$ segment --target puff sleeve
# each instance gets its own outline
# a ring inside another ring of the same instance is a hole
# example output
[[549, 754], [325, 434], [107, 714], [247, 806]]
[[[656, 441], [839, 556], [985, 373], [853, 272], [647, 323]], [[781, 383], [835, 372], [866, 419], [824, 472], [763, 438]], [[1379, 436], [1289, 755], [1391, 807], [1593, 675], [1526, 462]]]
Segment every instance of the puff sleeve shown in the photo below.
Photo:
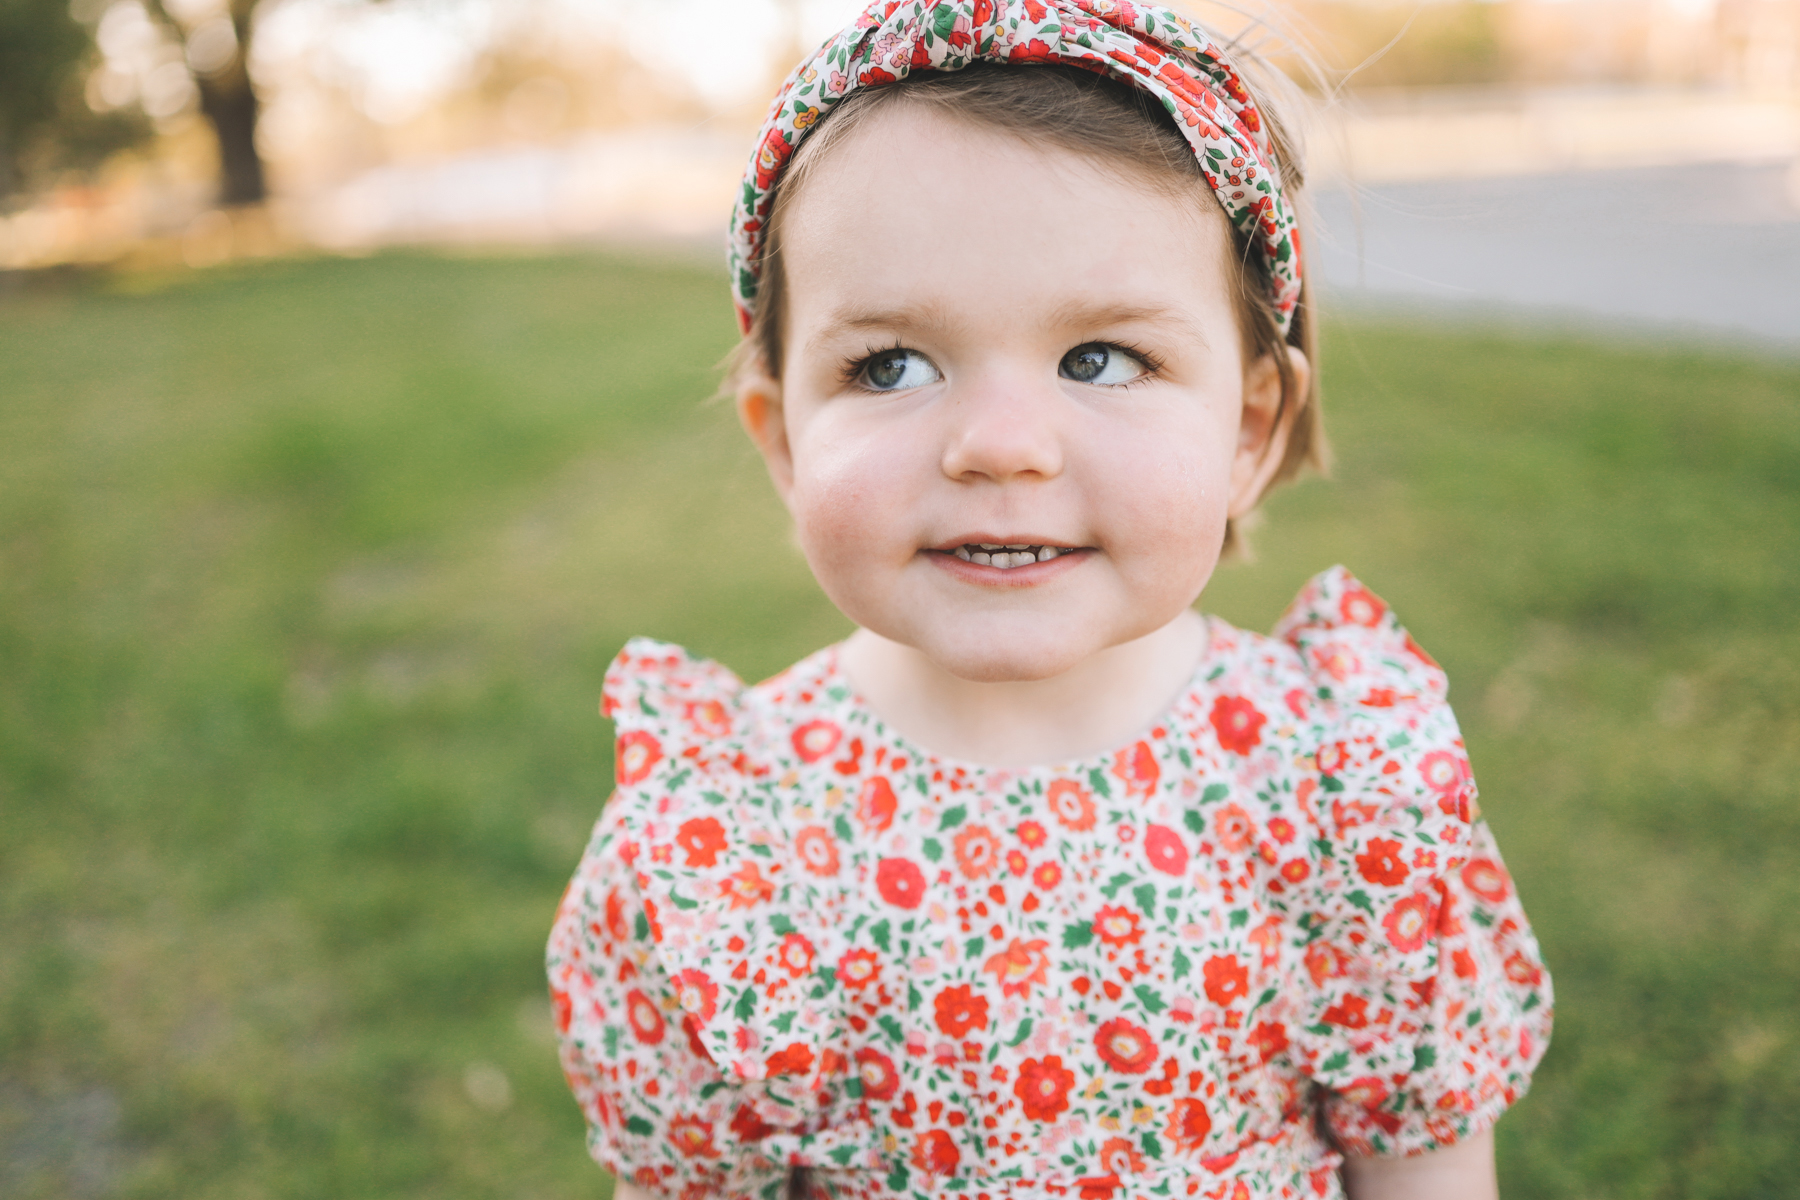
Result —
[[1486, 823], [1480, 817], [1467, 755], [1447, 699], [1445, 675], [1403, 629], [1382, 601], [1339, 567], [1308, 585], [1275, 630], [1300, 654], [1311, 688], [1300, 709], [1316, 724], [1320, 745], [1295, 791], [1313, 839], [1312, 876], [1293, 907], [1298, 925], [1291, 994], [1300, 998], [1294, 1050], [1297, 1064], [1320, 1088], [1322, 1122], [1344, 1151], [1364, 1155], [1410, 1154], [1444, 1146], [1488, 1128], [1526, 1089], [1550, 1035], [1552, 992], [1541, 954]]
[[558, 912], [546, 956], [564, 1071], [587, 1120], [590, 1153], [614, 1174], [670, 1196], [784, 1196], [791, 1166], [866, 1166], [875, 1140], [865, 1110], [844, 1087], [846, 1060], [829, 1004], [803, 1005], [799, 1018], [772, 1023], [766, 997], [786, 987], [802, 997], [822, 987], [814, 967], [830, 937], [808, 896], [796, 894], [794, 849], [768, 805], [771, 792], [742, 708], [744, 687], [729, 671], [664, 644], [638, 638], [628, 645], [608, 675], [603, 710], [616, 721], [616, 787]]

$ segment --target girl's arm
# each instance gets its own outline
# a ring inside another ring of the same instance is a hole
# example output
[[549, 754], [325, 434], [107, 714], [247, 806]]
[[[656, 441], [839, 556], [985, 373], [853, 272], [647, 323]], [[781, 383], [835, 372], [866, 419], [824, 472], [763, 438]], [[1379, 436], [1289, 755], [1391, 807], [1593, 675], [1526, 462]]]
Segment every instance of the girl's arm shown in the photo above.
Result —
[[612, 1200], [658, 1200], [645, 1190], [622, 1179], [616, 1179]]
[[1464, 1139], [1448, 1147], [1407, 1157], [1346, 1158], [1341, 1172], [1349, 1200], [1497, 1200], [1498, 1195], [1491, 1130]]

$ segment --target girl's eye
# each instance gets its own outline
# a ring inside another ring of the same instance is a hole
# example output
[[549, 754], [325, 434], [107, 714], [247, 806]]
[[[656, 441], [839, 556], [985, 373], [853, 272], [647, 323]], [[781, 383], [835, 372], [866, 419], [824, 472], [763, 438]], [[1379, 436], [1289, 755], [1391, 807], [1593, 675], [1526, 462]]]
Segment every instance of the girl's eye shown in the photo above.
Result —
[[1061, 360], [1058, 373], [1064, 378], [1083, 383], [1107, 386], [1129, 383], [1146, 374], [1149, 369], [1144, 362], [1117, 347], [1101, 343], [1088, 343], [1072, 349]]
[[933, 364], [918, 352], [907, 349], [895, 349], [876, 354], [866, 361], [858, 376], [858, 382], [868, 389], [876, 391], [899, 391], [923, 386], [938, 381], [941, 377]]

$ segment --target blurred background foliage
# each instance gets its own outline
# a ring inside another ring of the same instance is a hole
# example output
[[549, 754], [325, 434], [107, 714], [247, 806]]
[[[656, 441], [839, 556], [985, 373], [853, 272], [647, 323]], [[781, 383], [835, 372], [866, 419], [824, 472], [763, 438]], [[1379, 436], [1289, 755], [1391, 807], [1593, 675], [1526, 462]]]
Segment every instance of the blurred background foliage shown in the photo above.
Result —
[[[594, 708], [604, 667], [629, 634], [673, 638], [756, 679], [846, 631], [789, 543], [784, 519], [727, 407], [704, 402], [733, 330], [719, 271], [600, 256], [453, 257], [416, 254], [276, 263], [36, 286], [0, 306], [0, 529], [0, 1192], [10, 1197], [603, 1196], [555, 1062], [540, 962], [549, 917], [610, 783], [608, 732]], [[1275, 497], [1256, 539], [1259, 561], [1222, 570], [1203, 602], [1244, 626], [1266, 629], [1307, 575], [1342, 560], [1385, 596], [1450, 673], [1485, 800], [1557, 977], [1559, 1030], [1533, 1092], [1500, 1126], [1502, 1177], [1509, 1197], [1723, 1198], [1788, 1196], [1800, 1165], [1800, 817], [1800, 639], [1791, 616], [1800, 577], [1800, 370], [1790, 361], [1343, 318], [1327, 328], [1328, 412], [1341, 470]]]

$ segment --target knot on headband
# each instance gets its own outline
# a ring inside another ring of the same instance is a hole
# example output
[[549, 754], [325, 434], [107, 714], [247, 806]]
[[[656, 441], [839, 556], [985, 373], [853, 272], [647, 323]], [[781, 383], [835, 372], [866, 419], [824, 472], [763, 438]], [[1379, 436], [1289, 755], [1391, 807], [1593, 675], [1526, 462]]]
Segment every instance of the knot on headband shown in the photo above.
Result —
[[1283, 196], [1268, 130], [1237, 70], [1211, 35], [1187, 19], [1162, 7], [1120, 0], [878, 0], [800, 65], [783, 85], [763, 126], [734, 211], [728, 247], [731, 278], [741, 326], [747, 333], [757, 294], [759, 261], [775, 189], [795, 149], [839, 101], [857, 89], [893, 83], [916, 70], [955, 71], [976, 62], [1071, 65], [1116, 77], [1158, 98], [1171, 113], [1232, 224], [1259, 251], [1270, 281], [1274, 311], [1284, 334], [1291, 323], [1301, 292], [1299, 235], [1293, 211]]

